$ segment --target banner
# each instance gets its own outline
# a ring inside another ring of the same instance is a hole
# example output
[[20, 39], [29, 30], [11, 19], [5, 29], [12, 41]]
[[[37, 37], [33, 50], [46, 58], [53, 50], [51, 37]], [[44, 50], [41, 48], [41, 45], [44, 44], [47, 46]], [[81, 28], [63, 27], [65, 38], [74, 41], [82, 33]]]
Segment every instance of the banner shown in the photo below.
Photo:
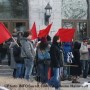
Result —
[[0, 44], [1, 44], [6, 41], [12, 37], [10, 33], [3, 23], [0, 22]]
[[36, 26], [35, 21], [31, 29], [32, 36], [32, 40], [36, 39], [37, 37], [37, 35]]
[[49, 34], [52, 24], [53, 23], [49, 24], [46, 28], [39, 31], [38, 37], [40, 38], [45, 37]]
[[65, 28], [61, 28], [61, 30], [60, 28], [56, 34], [56, 36], [60, 36], [61, 43], [62, 42], [72, 42], [72, 40], [74, 37], [75, 29], [73, 28], [67, 28], [69, 29]]

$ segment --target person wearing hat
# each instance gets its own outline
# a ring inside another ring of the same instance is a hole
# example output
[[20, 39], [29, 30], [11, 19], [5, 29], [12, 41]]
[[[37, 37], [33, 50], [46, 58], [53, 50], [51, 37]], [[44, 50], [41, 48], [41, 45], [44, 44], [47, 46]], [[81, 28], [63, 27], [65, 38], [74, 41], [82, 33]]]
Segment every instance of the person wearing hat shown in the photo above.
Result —
[[36, 52], [36, 56], [37, 60], [36, 58], [37, 62], [37, 73], [39, 78], [40, 76], [40, 80], [39, 80], [42, 84], [46, 84], [48, 80], [48, 73], [49, 67], [50, 57], [49, 50], [51, 49], [49, 49], [46, 37], [42, 37], [40, 40], [40, 44], [39, 42]]

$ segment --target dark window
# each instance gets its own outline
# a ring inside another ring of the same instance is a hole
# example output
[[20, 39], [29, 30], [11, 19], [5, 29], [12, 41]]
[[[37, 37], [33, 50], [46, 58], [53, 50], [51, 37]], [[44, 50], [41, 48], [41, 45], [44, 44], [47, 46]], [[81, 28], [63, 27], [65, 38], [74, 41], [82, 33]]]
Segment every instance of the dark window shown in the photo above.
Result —
[[28, 19], [28, 0], [0, 0], [0, 19]]

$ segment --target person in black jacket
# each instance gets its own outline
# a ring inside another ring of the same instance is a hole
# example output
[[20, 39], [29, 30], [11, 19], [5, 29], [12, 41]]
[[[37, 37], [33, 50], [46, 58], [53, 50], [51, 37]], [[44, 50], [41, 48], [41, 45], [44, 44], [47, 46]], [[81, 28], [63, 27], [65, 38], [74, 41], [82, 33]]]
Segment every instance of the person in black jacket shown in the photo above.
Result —
[[16, 73], [15, 77], [18, 78], [23, 78], [24, 76], [24, 59], [20, 57], [21, 51], [21, 45], [19, 40], [17, 40], [18, 45], [19, 43], [19, 47], [16, 45], [14, 45], [13, 49], [13, 53], [16, 64]]
[[74, 43], [73, 51], [74, 59], [72, 65], [77, 65], [77, 67], [71, 67], [70, 72], [73, 77], [72, 79], [72, 83], [79, 83], [78, 78], [77, 77], [81, 75], [81, 69], [80, 56], [80, 51], [79, 50], [81, 46], [81, 43], [77, 42]]
[[54, 36], [52, 45], [51, 46], [50, 51], [51, 63], [51, 67], [53, 70], [53, 76], [48, 82], [49, 85], [54, 86], [57, 90], [61, 89], [59, 88], [60, 86], [60, 67], [64, 66], [63, 65], [63, 63], [62, 58], [63, 60], [62, 55], [62, 50], [60, 48], [60, 40], [59, 36]]

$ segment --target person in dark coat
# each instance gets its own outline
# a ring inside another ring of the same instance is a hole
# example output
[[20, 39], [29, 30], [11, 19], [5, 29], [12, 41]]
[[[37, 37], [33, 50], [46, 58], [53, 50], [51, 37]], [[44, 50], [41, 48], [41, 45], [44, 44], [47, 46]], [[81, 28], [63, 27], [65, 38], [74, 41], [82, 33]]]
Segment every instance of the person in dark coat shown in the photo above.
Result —
[[51, 46], [50, 50], [51, 62], [51, 67], [53, 70], [53, 75], [49, 81], [48, 80], [48, 84], [52, 86], [52, 84], [55, 88], [55, 89], [59, 90], [60, 88], [59, 89], [60, 83], [60, 67], [64, 66], [63, 65], [62, 56], [62, 50], [61, 52], [59, 44], [60, 42], [60, 38], [58, 36], [54, 36], [52, 45]]
[[80, 53], [79, 48], [80, 50], [81, 44], [79, 42], [75, 42], [74, 44], [73, 51], [74, 59], [72, 65], [77, 65], [77, 67], [71, 67], [70, 72], [73, 77], [72, 82], [73, 83], [79, 83], [79, 81], [77, 81], [77, 77], [81, 75], [81, 70], [80, 57]]
[[41, 41], [38, 46], [36, 51], [37, 63], [37, 67], [38, 65], [37, 69], [38, 67], [37, 72], [37, 73], [40, 78], [40, 82], [43, 84], [47, 83], [48, 79], [48, 73], [50, 62], [50, 53], [49, 52], [50, 48], [48, 43], [46, 37], [42, 37], [41, 40]]
[[24, 76], [24, 58], [20, 57], [21, 53], [21, 45], [19, 40], [17, 40], [17, 42], [19, 46], [15, 45], [14, 45], [13, 49], [13, 53], [16, 64], [16, 72], [15, 77], [18, 78], [23, 78]]

